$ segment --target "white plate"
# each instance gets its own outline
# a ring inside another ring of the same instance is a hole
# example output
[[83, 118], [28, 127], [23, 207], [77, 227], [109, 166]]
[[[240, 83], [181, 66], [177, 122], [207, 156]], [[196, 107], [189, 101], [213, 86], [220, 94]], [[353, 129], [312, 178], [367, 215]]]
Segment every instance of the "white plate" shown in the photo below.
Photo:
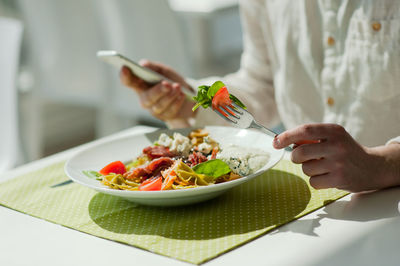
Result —
[[65, 172], [72, 180], [80, 184], [106, 194], [122, 197], [130, 201], [145, 205], [166, 206], [172, 206], [189, 204], [211, 199], [225, 192], [230, 189], [254, 178], [272, 167], [281, 160], [284, 150], [277, 150], [272, 147], [272, 137], [257, 131], [225, 127], [208, 126], [206, 129], [212, 138], [219, 142], [222, 147], [231, 144], [264, 150], [270, 154], [270, 159], [266, 165], [253, 174], [231, 181], [223, 183], [195, 188], [177, 190], [157, 191], [128, 191], [111, 189], [103, 185], [98, 180], [90, 179], [81, 172], [85, 170], [99, 170], [110, 162], [118, 160], [125, 162], [133, 159], [140, 155], [143, 148], [152, 144], [163, 131], [171, 136], [173, 132], [179, 132], [184, 135], [188, 135], [192, 129], [166, 130], [159, 130], [149, 133], [136, 134], [122, 137], [98, 144], [95, 144], [81, 151], [68, 160], [65, 166]]

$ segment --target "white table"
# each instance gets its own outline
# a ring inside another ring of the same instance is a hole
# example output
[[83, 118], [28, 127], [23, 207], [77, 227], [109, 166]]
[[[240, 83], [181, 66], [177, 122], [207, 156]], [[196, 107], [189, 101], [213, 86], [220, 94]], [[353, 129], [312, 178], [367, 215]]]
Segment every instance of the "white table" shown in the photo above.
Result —
[[[400, 188], [393, 188], [383, 191], [361, 195], [349, 195], [325, 207], [277, 229], [261, 237], [210, 261], [205, 265], [354, 265], [400, 265]], [[70, 229], [0, 206], [0, 266], [25, 265], [94, 265], [99, 266], [122, 265], [191, 265], [189, 264], [126, 245], [103, 239]], [[0, 176], [0, 182], [62, 160], [65, 160], [86, 145], [84, 145], [20, 167]], [[100, 141], [135, 132], [143, 132], [152, 128], [135, 127], [99, 140]]]

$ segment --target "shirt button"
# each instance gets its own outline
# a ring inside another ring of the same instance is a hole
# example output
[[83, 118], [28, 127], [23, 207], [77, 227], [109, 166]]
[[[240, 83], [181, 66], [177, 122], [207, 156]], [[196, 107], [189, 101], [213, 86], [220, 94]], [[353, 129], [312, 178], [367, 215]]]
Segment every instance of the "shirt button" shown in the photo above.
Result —
[[329, 46], [333, 46], [335, 43], [335, 39], [333, 37], [329, 36], [327, 39], [327, 43]]
[[326, 101], [326, 102], [329, 106], [333, 106], [334, 104], [334, 99], [332, 97], [328, 97]]
[[373, 22], [372, 25], [371, 24], [373, 30], [375, 31], [379, 31], [381, 28], [381, 24], [378, 22]]

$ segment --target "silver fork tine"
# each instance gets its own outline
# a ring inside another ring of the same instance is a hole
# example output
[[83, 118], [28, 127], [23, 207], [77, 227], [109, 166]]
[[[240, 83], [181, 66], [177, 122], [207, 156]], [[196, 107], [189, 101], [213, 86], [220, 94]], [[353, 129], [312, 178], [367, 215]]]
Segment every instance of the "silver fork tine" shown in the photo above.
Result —
[[[240, 106], [239, 106], [234, 103], [235, 102], [231, 102], [233, 103], [228, 106], [231, 110], [232, 110], [241, 115], [244, 113], [242, 112], [237, 108], [239, 107], [240, 109]], [[233, 104], [237, 105], [236, 106], [232, 105]]]
[[228, 108], [235, 113], [240, 114], [238, 115], [243, 115], [243, 112], [239, 111], [235, 106], [231, 105], [227, 105], [224, 107]]
[[[237, 104], [233, 102], [232, 101], [232, 106], [223, 106], [222, 110], [220, 106], [218, 109], [220, 110], [214, 109], [215, 113], [216, 112], [224, 119], [227, 121], [232, 123], [236, 125], [237, 127], [246, 129], [249, 128], [253, 128], [259, 130], [272, 137], [275, 137], [277, 134], [270, 129], [266, 127], [263, 126], [256, 121], [251, 113]], [[231, 112], [235, 112], [235, 114], [234, 115], [230, 113]], [[228, 110], [230, 111], [229, 113]]]
[[214, 110], [218, 115], [227, 121], [232, 123], [237, 124], [237, 121], [229, 117], [229, 113], [228, 116], [228, 117], [222, 114], [222, 112], [221, 114], [219, 110]]
[[[240, 106], [234, 102], [232, 102], [232, 105], [237, 109], [235, 111], [240, 113], [240, 111], [247, 111]], [[243, 114], [242, 112], [241, 114]]]
[[238, 119], [240, 119], [240, 116], [236, 114], [236, 111], [232, 108], [227, 105], [221, 107], [226, 111], [226, 113], [230, 116], [232, 116]]

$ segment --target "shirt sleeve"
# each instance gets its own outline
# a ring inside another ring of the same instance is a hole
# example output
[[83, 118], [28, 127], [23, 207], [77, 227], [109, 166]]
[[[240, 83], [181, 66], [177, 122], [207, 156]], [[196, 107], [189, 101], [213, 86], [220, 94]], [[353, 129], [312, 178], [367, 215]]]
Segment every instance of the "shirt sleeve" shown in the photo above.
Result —
[[[268, 20], [265, 9], [261, 1], [255, 0], [242, 0], [240, 3], [240, 12], [243, 34], [243, 41], [244, 51], [241, 57], [241, 63], [240, 68], [236, 73], [230, 74], [224, 77], [209, 77], [205, 79], [197, 80], [188, 80], [196, 88], [200, 85], [210, 85], [217, 80], [222, 80], [227, 86], [230, 93], [236, 96], [246, 105], [257, 121], [266, 126], [276, 126], [279, 122], [279, 117], [275, 101], [275, 97], [273, 83], [273, 76], [270, 61], [268, 57], [268, 51], [264, 36], [262, 32], [263, 23], [267, 24]], [[228, 124], [225, 122], [211, 110], [205, 110], [200, 107], [195, 120], [194, 126], [218, 125]]]
[[389, 140], [386, 144], [387, 145], [393, 143], [399, 143], [400, 145], [400, 136], [393, 138]]

